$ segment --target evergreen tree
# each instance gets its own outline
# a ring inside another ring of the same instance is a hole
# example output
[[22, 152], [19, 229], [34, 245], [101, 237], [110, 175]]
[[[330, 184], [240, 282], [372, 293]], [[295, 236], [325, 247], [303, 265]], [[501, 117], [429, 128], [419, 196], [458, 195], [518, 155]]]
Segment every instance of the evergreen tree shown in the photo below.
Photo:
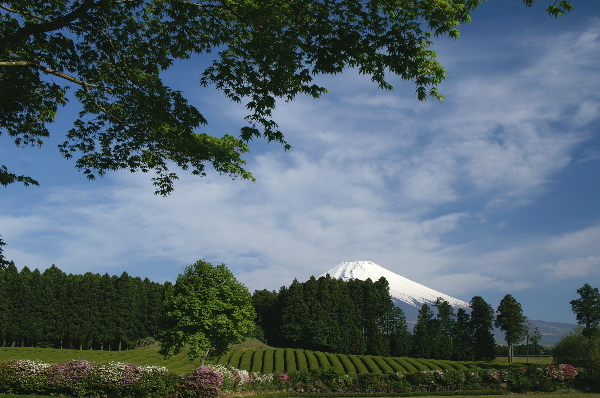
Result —
[[470, 331], [471, 326], [470, 323], [470, 314], [463, 308], [459, 308], [457, 311], [455, 329], [452, 335], [453, 337], [454, 352], [452, 358], [454, 360], [465, 361], [474, 360], [474, 355], [473, 349], [474, 343]]
[[12, 346], [19, 345], [21, 337], [21, 323], [22, 311], [26, 311], [26, 308], [22, 308], [20, 300], [21, 288], [21, 280], [18, 269], [12, 261], [4, 271], [5, 278], [6, 294], [7, 299], [6, 304], [5, 318], [6, 322], [5, 333], [5, 346]]
[[495, 321], [496, 327], [500, 328], [505, 333], [505, 337], [508, 347], [508, 362], [513, 362], [513, 348], [515, 344], [521, 342], [525, 336], [526, 330], [525, 322], [527, 318], [523, 315], [521, 306], [512, 295], [508, 294], [501, 300], [497, 310], [496, 323]]
[[579, 325], [583, 326], [581, 333], [587, 340], [587, 347], [585, 355], [587, 359], [588, 368], [595, 378], [600, 368], [600, 292], [598, 288], [594, 288], [587, 283], [577, 291], [581, 298], [570, 301], [570, 303]]
[[436, 351], [433, 357], [437, 359], [446, 359], [448, 360], [452, 358], [454, 351], [454, 347], [453, 338], [456, 327], [456, 318], [452, 306], [445, 300], [438, 298], [434, 305], [437, 310], [437, 324], [439, 325], [435, 331], [435, 335], [434, 339], [437, 343], [436, 347]]
[[492, 331], [494, 327], [494, 312], [493, 307], [486, 302], [481, 296], [474, 296], [470, 302], [471, 311], [469, 325], [470, 334], [473, 346], [473, 356], [475, 360], [493, 360], [496, 356], [496, 344]]
[[408, 329], [406, 318], [401, 308], [394, 306], [386, 317], [386, 331], [385, 333], [389, 339], [390, 349], [390, 355], [398, 357], [401, 356], [406, 356], [410, 355], [412, 344], [412, 336]]
[[27, 346], [37, 347], [41, 343], [42, 347], [46, 347], [48, 343], [45, 338], [44, 333], [46, 316], [51, 316], [51, 314], [46, 314], [42, 285], [42, 277], [40, 272], [38, 269], [34, 269], [28, 276], [28, 280], [26, 282], [28, 286], [28, 292], [30, 298], [27, 304], [29, 307], [29, 311], [27, 312], [26, 335]]
[[290, 348], [303, 348], [306, 337], [306, 326], [310, 321], [312, 315], [310, 308], [305, 300], [303, 288], [302, 284], [295, 279], [292, 283], [289, 288], [280, 290], [280, 294], [282, 302], [282, 327], [281, 325], [283, 343]]
[[309, 308], [312, 315], [304, 326], [304, 340], [303, 345], [309, 349], [315, 351], [331, 351], [331, 340], [337, 329], [332, 323], [336, 321], [336, 318], [331, 318], [327, 309], [331, 304], [328, 289], [322, 289], [319, 283], [315, 277], [311, 276], [308, 281], [304, 282], [302, 285], [304, 304]]
[[281, 312], [279, 306], [278, 293], [264, 289], [255, 291], [252, 296], [252, 304], [256, 312], [257, 316], [255, 321], [262, 331], [266, 344], [277, 346], [279, 343], [280, 338]]
[[68, 314], [68, 310], [65, 304], [68, 302], [69, 298], [67, 294], [67, 275], [53, 264], [50, 268], [46, 269], [42, 275], [42, 286], [44, 299], [45, 313], [45, 329], [44, 334], [49, 342], [52, 342], [53, 347], [58, 348], [62, 348], [66, 334]]
[[7, 283], [6, 276], [6, 268], [0, 266], [0, 341], [3, 347], [6, 345], [6, 340], [8, 331], [9, 313], [10, 308], [9, 301], [9, 296]]
[[[100, 321], [103, 326], [99, 334], [99, 339], [100, 349], [106, 348], [109, 350], [113, 349], [113, 344], [118, 340], [118, 329], [117, 320], [114, 314], [116, 314], [116, 307], [118, 302], [117, 283], [117, 277], [106, 273], [100, 277], [100, 295], [98, 299], [99, 304], [98, 309], [98, 314]], [[117, 343], [114, 348], [119, 348]]]
[[3, 254], [3, 246], [7, 245], [6, 244], [2, 239], [0, 234], [0, 269], [7, 267], [9, 265], [9, 261], [6, 260]]
[[414, 327], [413, 333], [412, 356], [416, 358], [431, 358], [435, 350], [434, 329], [434, 315], [430, 308], [427, 304], [423, 304], [419, 311], [417, 322]]

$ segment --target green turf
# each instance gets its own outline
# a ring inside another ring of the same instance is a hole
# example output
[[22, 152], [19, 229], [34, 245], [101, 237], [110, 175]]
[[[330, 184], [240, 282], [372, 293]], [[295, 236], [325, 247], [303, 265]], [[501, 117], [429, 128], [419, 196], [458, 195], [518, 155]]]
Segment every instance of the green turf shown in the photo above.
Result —
[[[406, 358], [388, 358], [373, 356], [332, 354], [299, 349], [259, 348], [243, 348], [216, 358], [208, 358], [207, 364], [222, 364], [250, 371], [291, 373], [313, 369], [325, 369], [334, 368], [337, 372], [351, 374], [378, 373], [386, 374], [399, 372], [404, 373], [411, 373], [419, 371], [446, 369], [488, 368], [502, 366], [516, 366], [512, 364], [473, 362], [460, 362]], [[95, 362], [120, 362], [151, 366], [163, 366], [172, 371], [181, 374], [199, 366], [199, 360], [190, 361], [184, 351], [166, 360], [154, 349], [142, 349], [123, 351], [101, 351], [16, 347], [0, 347], [0, 362], [12, 359], [22, 359], [39, 360], [46, 363], [68, 362], [73, 359], [84, 359]]]

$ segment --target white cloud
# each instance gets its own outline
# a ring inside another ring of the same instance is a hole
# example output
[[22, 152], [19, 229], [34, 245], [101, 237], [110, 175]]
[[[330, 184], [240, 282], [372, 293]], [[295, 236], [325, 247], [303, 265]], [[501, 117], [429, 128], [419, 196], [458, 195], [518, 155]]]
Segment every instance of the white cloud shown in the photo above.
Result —
[[587, 277], [587, 278], [600, 275], [600, 255], [590, 256], [560, 260], [551, 264], [544, 264], [539, 268], [548, 271], [550, 280], [560, 280], [570, 278], [580, 278]]
[[[287, 154], [277, 145], [256, 144], [257, 154], [249, 156], [248, 169], [259, 179], [255, 184], [212, 174], [202, 179], [183, 175], [169, 198], [154, 197], [148, 176], [117, 173], [108, 177], [110, 184], [85, 190], [60, 188], [24, 211], [24, 217], [0, 216], [8, 257], [29, 266], [46, 267], [53, 262], [67, 271], [121, 272], [128, 263], [139, 270], [138, 275], [172, 280], [182, 267], [200, 258], [227, 264], [251, 289], [288, 285], [292, 279], [318, 275], [342, 261], [371, 260], [395, 272], [449, 294], [472, 295], [479, 290], [523, 290], [547, 278], [591, 276], [597, 267], [600, 226], [557, 236], [513, 237], [510, 221], [504, 221], [500, 241], [484, 244], [478, 235], [486, 221], [497, 214], [510, 215], [510, 210], [536, 200], [548, 191], [548, 183], [570, 163], [574, 149], [592, 135], [587, 126], [599, 119], [598, 72], [598, 21], [577, 33], [540, 35], [535, 50], [520, 69], [489, 69], [481, 77], [461, 74], [460, 54], [440, 52], [450, 62], [449, 79], [442, 87], [447, 101], [418, 103], [411, 88], [393, 93], [378, 91], [368, 78], [352, 72], [331, 79], [331, 93], [318, 100], [303, 98], [279, 107], [274, 116], [294, 148]], [[224, 124], [237, 126], [245, 112], [241, 107], [218, 101], [212, 105], [228, 117]], [[28, 241], [43, 230], [46, 253], [34, 251]], [[474, 237], [453, 245], [447, 241], [465, 234]], [[599, 152], [590, 147], [587, 159]], [[3, 210], [9, 215], [16, 207]]]

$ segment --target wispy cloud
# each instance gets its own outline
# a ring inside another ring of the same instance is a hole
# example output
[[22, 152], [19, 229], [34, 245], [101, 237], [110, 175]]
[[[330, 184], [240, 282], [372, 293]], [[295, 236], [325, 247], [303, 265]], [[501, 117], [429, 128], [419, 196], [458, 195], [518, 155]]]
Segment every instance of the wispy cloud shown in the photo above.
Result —
[[[4, 238], [11, 241], [6, 254], [20, 265], [44, 268], [53, 262], [68, 272], [128, 272], [161, 280], [174, 279], [181, 267], [200, 258], [227, 264], [251, 289], [274, 288], [321, 273], [342, 261], [369, 260], [431, 287], [468, 300], [474, 294], [492, 291], [523, 291], [542, 281], [596, 275], [598, 270], [600, 225], [556, 236], [545, 234], [511, 236], [511, 210], [535, 201], [549, 191], [549, 183], [572, 162], [573, 152], [594, 135], [589, 126], [599, 120], [600, 21], [594, 20], [574, 31], [561, 34], [547, 31], [518, 44], [523, 47], [516, 55], [508, 52], [493, 54], [497, 59], [523, 57], [513, 68], [488, 66], [484, 73], [464, 74], [462, 54], [439, 48], [443, 63], [449, 64], [449, 79], [443, 86], [447, 101], [418, 103], [410, 85], [400, 84], [402, 90], [382, 93], [365, 77], [351, 71], [327, 80], [331, 93], [318, 100], [303, 98], [278, 108], [275, 117], [293, 148], [288, 154], [275, 145], [252, 143], [257, 151], [249, 157], [248, 169], [259, 179], [255, 184], [212, 174], [202, 179], [183, 175], [170, 198], [155, 197], [147, 175], [113, 174], [101, 188], [57, 188], [26, 210], [23, 217], [9, 216], [17, 204], [7, 205], [0, 217]], [[226, 119], [222, 124], [236, 127], [245, 112], [239, 106], [216, 100], [211, 106]], [[596, 161], [598, 149], [589, 148], [584, 160]], [[499, 49], [483, 47], [477, 49], [481, 58]], [[487, 228], [495, 233], [483, 239], [479, 232]], [[43, 243], [31, 241], [43, 233]], [[508, 42], [497, 48], [510, 49]]]

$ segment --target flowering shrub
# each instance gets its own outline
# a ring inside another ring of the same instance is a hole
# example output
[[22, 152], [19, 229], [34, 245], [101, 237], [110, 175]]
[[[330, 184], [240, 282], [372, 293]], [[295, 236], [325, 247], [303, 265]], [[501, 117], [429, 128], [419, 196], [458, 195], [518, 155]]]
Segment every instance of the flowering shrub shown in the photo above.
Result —
[[502, 389], [514, 392], [537, 391], [554, 391], [558, 389], [569, 388], [581, 372], [571, 365], [531, 366], [499, 370], [495, 369], [433, 370], [410, 373], [349, 375], [337, 373], [333, 368], [327, 370], [317, 369], [289, 374], [250, 372], [221, 365], [201, 367], [179, 376], [163, 367], [145, 366], [114, 362], [102, 364], [79, 360], [55, 364], [45, 364], [39, 361], [11, 360], [0, 364], [0, 393], [58, 395], [78, 397], [116, 395], [128, 397], [149, 395], [170, 398], [216, 398], [221, 390], [236, 392], [271, 392], [275, 391], [314, 392], [396, 392], [480, 389]]
[[223, 365], [208, 365], [206, 367], [215, 371], [222, 375], [222, 389], [229, 391], [240, 391], [244, 390], [246, 385], [254, 381], [254, 373], [250, 373], [250, 372]]
[[188, 398], [196, 398], [200, 397], [205, 398], [212, 398], [217, 397], [224, 377], [217, 371], [208, 367], [199, 367], [181, 376], [181, 383], [180, 388], [181, 396]]
[[74, 360], [64, 363], [58, 363], [47, 366], [44, 370], [46, 377], [46, 386], [49, 391], [53, 393], [72, 395], [84, 395], [89, 389], [89, 377], [94, 368], [94, 364], [85, 360]]
[[571, 380], [575, 378], [578, 374], [578, 370], [574, 366], [567, 364], [561, 364], [557, 365], [550, 365], [545, 368], [545, 373], [547, 377], [557, 381]]
[[0, 388], [2, 391], [11, 392], [36, 393], [44, 390], [46, 383], [44, 372], [46, 368], [51, 365], [40, 362], [42, 361], [22, 360], [13, 359], [0, 364]]
[[432, 371], [420, 371], [408, 375], [407, 378], [409, 382], [413, 385], [418, 386], [428, 386], [435, 385], [436, 381], [436, 377]]
[[46, 364], [39, 361], [19, 360], [10, 360], [0, 364], [0, 392], [5, 392], [21, 394], [38, 393], [74, 396], [87, 396], [117, 392], [123, 395], [131, 395], [133, 387], [142, 388], [149, 392], [162, 391], [173, 391], [178, 382], [175, 376], [163, 367], [140, 366], [131, 364], [111, 363], [99, 365], [85, 360], [74, 360], [64, 363]]

